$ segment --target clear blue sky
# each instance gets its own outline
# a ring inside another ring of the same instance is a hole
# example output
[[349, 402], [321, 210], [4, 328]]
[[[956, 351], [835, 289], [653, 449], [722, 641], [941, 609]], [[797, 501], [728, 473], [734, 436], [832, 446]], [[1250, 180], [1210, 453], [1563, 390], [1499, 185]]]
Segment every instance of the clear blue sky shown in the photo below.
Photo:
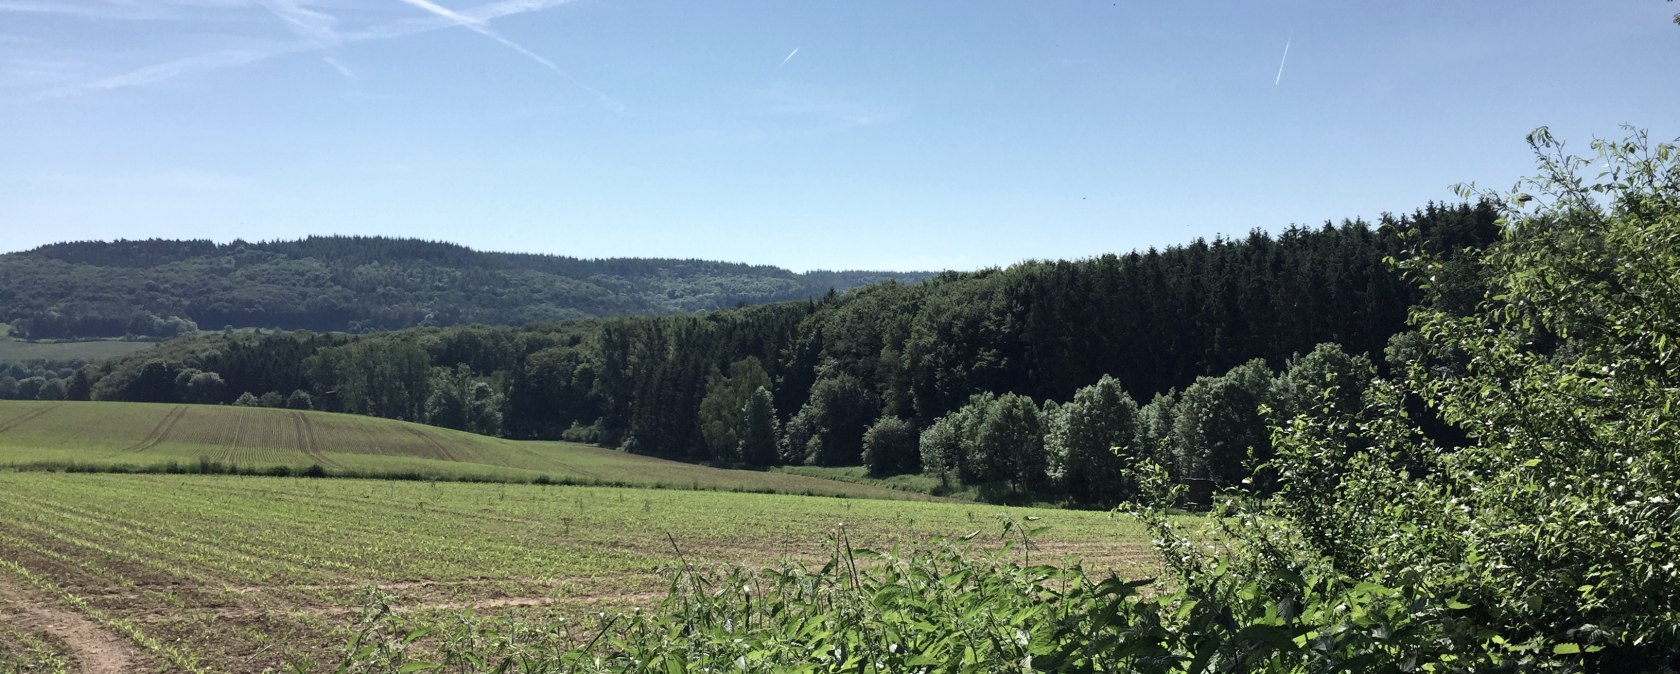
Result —
[[374, 234], [448, 240], [478, 248], [601, 257], [696, 257], [810, 268], [969, 269], [1035, 258], [1079, 258], [1215, 236], [1416, 209], [1462, 180], [1500, 187], [1533, 170], [1524, 134], [1543, 124], [1578, 148], [1628, 122], [1667, 140], [1680, 135], [1680, 5], [1659, 0], [1322, 2], [962, 2], [525, 0], [0, 0], [0, 251], [64, 240], [157, 237], [261, 240], [317, 234]]

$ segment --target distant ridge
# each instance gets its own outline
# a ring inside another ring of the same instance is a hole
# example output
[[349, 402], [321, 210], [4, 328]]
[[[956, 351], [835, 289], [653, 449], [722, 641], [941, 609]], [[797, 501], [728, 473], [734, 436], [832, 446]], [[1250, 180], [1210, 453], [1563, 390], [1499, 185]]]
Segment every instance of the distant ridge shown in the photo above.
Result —
[[931, 275], [924, 272], [826, 271], [796, 273], [779, 267], [689, 259], [618, 258], [596, 259], [521, 253], [481, 252], [454, 243], [385, 237], [314, 236], [299, 240], [262, 242], [153, 239], [54, 243], [27, 251], [0, 255], [0, 322], [11, 323], [14, 336], [36, 339], [139, 336], [168, 337], [193, 328], [271, 328], [363, 332], [420, 326], [475, 323], [512, 325], [627, 315], [668, 315], [760, 303], [805, 299], [885, 280], [916, 282]]

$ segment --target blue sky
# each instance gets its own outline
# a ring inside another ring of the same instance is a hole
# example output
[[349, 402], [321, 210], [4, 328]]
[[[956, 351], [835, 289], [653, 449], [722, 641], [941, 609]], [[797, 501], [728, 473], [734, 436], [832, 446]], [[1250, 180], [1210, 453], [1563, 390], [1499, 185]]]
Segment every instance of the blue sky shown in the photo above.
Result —
[[1523, 135], [1542, 124], [1578, 149], [1629, 122], [1660, 138], [1680, 137], [1680, 28], [1671, 21], [1678, 5], [1656, 0], [1549, 2], [763, 2], [561, 0], [0, 0], [0, 251], [64, 240], [159, 237], [262, 240], [317, 234], [374, 234], [448, 240], [478, 248], [600, 257], [700, 257], [798, 268], [970, 269], [1036, 258], [1080, 258], [1212, 236], [1405, 211], [1450, 198], [1456, 181], [1504, 187], [1534, 167]]

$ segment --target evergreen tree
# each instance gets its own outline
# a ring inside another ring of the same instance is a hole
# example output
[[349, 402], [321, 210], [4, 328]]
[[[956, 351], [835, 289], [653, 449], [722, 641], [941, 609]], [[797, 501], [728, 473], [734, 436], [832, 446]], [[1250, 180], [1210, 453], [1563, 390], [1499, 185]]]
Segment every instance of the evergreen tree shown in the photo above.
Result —
[[80, 368], [74, 373], [67, 386], [64, 399], [75, 401], [86, 401], [91, 399], [93, 384], [93, 376], [89, 371], [92, 366]]
[[777, 457], [777, 442], [779, 431], [772, 395], [766, 387], [760, 386], [755, 389], [742, 410], [743, 418], [739, 454], [747, 464], [764, 466], [776, 463]]

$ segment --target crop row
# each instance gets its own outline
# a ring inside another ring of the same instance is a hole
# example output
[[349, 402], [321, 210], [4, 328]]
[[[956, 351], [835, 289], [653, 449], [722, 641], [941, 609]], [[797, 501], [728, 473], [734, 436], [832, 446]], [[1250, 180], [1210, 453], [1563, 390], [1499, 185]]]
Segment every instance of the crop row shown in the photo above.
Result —
[[[173, 651], [152, 653], [171, 667], [240, 672], [316, 662], [345, 638], [360, 596], [373, 588], [390, 594], [400, 612], [515, 612], [531, 617], [574, 615], [594, 606], [642, 602], [662, 591], [658, 570], [680, 555], [696, 565], [766, 564], [782, 557], [815, 557], [828, 551], [826, 538], [842, 524], [857, 544], [880, 548], [994, 528], [995, 507], [969, 504], [916, 503], [731, 493], [582, 487], [205, 476], [0, 473], [0, 555], [71, 604], [142, 645], [165, 644]], [[1138, 573], [1150, 554], [1136, 524], [1102, 513], [1039, 511], [1053, 527], [1041, 540], [1044, 556], [1083, 552], [1088, 563]]]

